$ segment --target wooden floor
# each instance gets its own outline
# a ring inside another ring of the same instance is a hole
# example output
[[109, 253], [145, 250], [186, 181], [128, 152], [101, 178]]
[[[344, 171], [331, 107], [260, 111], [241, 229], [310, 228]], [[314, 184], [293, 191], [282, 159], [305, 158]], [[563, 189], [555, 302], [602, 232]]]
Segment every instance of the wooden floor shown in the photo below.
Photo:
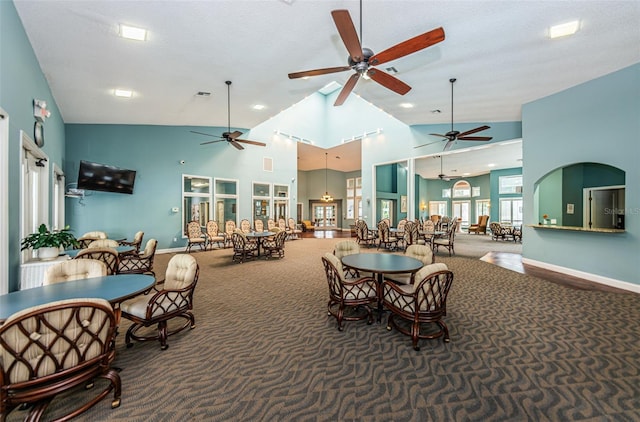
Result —
[[[572, 288], [586, 290], [604, 291], [622, 293], [633, 293], [626, 290], [619, 289], [591, 281], [529, 265], [522, 264], [522, 254], [498, 252], [491, 252], [482, 257], [482, 260], [516, 272], [533, 276]], [[302, 233], [302, 238], [348, 238], [352, 237], [350, 231], [326, 230], [314, 230], [316, 231]]]

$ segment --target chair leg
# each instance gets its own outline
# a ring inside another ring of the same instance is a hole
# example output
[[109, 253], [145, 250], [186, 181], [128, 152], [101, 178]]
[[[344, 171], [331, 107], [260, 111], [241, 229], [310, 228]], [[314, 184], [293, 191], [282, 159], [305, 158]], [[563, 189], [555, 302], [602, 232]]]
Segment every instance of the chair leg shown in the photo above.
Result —
[[165, 350], [169, 347], [167, 343], [167, 322], [165, 321], [160, 321], [158, 324], [158, 339], [160, 342], [161, 346], [161, 350]]

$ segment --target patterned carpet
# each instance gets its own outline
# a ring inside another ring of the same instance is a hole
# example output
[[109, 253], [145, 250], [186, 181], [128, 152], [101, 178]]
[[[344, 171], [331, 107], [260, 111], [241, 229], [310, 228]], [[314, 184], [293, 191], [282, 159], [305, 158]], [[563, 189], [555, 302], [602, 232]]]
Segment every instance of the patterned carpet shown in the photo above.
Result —
[[[486, 238], [461, 240], [453, 259], [441, 253], [436, 260], [446, 263], [455, 275], [447, 306], [451, 342], [421, 340], [421, 352], [413, 351], [409, 337], [385, 329], [386, 323], [347, 322], [343, 333], [326, 313], [328, 293], [320, 255], [333, 249], [336, 239], [305, 239], [287, 242], [285, 259], [232, 264], [230, 249], [194, 253], [201, 269], [195, 302], [196, 328], [169, 338], [170, 349], [161, 352], [157, 343], [136, 343], [132, 349], [124, 348], [125, 319], [118, 336], [116, 366], [122, 367], [122, 406], [113, 410], [105, 399], [77, 420], [96, 421], [560, 421], [640, 421], [640, 295], [575, 290], [500, 268], [476, 259], [484, 254]], [[51, 414], [87, 393], [81, 390], [55, 401]], [[162, 275], [170, 254], [157, 257], [157, 273]], [[520, 246], [491, 241], [495, 250]], [[24, 412], [13, 411], [9, 420], [20, 420]]]

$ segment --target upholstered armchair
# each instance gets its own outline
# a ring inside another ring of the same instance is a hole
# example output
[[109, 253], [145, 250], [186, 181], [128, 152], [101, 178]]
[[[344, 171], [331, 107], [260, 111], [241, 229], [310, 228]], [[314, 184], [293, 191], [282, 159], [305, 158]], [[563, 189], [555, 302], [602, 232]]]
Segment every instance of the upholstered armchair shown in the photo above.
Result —
[[81, 248], [86, 248], [93, 241], [100, 239], [107, 239], [108, 237], [106, 233], [102, 231], [91, 231], [84, 234], [78, 238], [79, 246]]
[[153, 265], [157, 244], [157, 239], [149, 239], [146, 244], [145, 248], [142, 253], [136, 254], [129, 254], [124, 256], [120, 259], [118, 273], [121, 274], [150, 274], [155, 276], [153, 269]]
[[[344, 240], [336, 243], [334, 247], [333, 254], [341, 261], [344, 256], [360, 253], [360, 249], [359, 245], [356, 241], [350, 240]], [[344, 274], [346, 278], [356, 278], [360, 277], [359, 271], [353, 268], [348, 267], [343, 265]]]
[[91, 384], [96, 377], [106, 379], [109, 383], [87, 402], [82, 402], [77, 408], [55, 420], [68, 420], [84, 412], [96, 404], [113, 391], [112, 409], [120, 406], [121, 382], [118, 372], [110, 367], [115, 352], [113, 348], [116, 330], [116, 318], [110, 303], [102, 299], [68, 299], [28, 308], [9, 317], [0, 328], [0, 420], [4, 421], [11, 411], [21, 405], [31, 405], [24, 420], [35, 421], [39, 420], [55, 396], [65, 393], [74, 394], [76, 387]]
[[220, 232], [218, 224], [215, 220], [209, 220], [206, 225], [206, 233], [207, 243], [212, 250], [213, 244], [216, 243], [220, 247], [224, 247], [226, 242], [226, 233]]
[[139, 253], [142, 242], [143, 241], [144, 233], [143, 231], [140, 231], [136, 232], [132, 241], [128, 241], [124, 240], [118, 242], [122, 246], [130, 246], [134, 248], [134, 253]]
[[[165, 275], [165, 279], [154, 286], [151, 291], [147, 293], [121, 303], [120, 307], [124, 318], [131, 320], [133, 324], [128, 328], [125, 338], [125, 343], [128, 348], [133, 346], [132, 339], [138, 341], [159, 340], [162, 351], [168, 348], [167, 340], [169, 336], [176, 334], [187, 328], [195, 329], [195, 318], [192, 312], [193, 306], [193, 295], [198, 279], [199, 267], [194, 257], [187, 254], [179, 254], [172, 257], [169, 261]], [[147, 336], [137, 335], [138, 331], [144, 327], [149, 327], [157, 324], [157, 334]], [[170, 330], [168, 326], [168, 321], [174, 318], [182, 318], [186, 320], [183, 324]]]
[[74, 259], [60, 262], [47, 268], [44, 274], [43, 285], [47, 285], [56, 283], [88, 278], [104, 276], [107, 276], [107, 265], [102, 261], [94, 259], [84, 259], [80, 260]]
[[511, 233], [509, 229], [505, 227], [504, 227], [498, 222], [491, 222], [489, 226], [491, 231], [491, 235], [493, 240], [497, 240], [499, 239], [506, 240], [506, 239]]
[[[338, 330], [343, 331], [343, 321], [353, 321], [367, 319], [368, 324], [373, 323], [373, 315], [370, 306], [374, 306], [378, 303], [377, 284], [376, 279], [372, 277], [365, 277], [357, 279], [346, 280], [344, 277], [344, 271], [340, 259], [331, 253], [325, 253], [322, 259], [327, 279], [329, 290], [328, 315], [336, 318], [338, 325]], [[357, 310], [364, 310], [365, 312], [358, 314]], [[354, 312], [350, 312], [353, 308]]]
[[383, 221], [378, 222], [378, 250], [382, 247], [394, 250], [398, 247], [398, 238], [394, 236], [391, 236], [389, 226]]
[[470, 233], [474, 233], [478, 234], [481, 233], [486, 234], [487, 226], [489, 218], [489, 216], [487, 215], [480, 215], [477, 224], [473, 224], [468, 228], [468, 232]]
[[195, 245], [199, 246], [201, 250], [206, 250], [206, 246], [207, 238], [202, 234], [202, 229], [199, 222], [194, 220], [195, 221], [190, 221], [187, 225], [187, 237], [188, 235], [186, 251], [190, 253], [193, 246]]
[[104, 263], [107, 268], [107, 275], [113, 275], [118, 273], [119, 265], [119, 257], [118, 253], [115, 249], [107, 247], [100, 248], [96, 247], [91, 247], [82, 250], [75, 256], [74, 260], [80, 260], [85, 259], [98, 260]]
[[[442, 318], [446, 315], [446, 299], [453, 280], [453, 274], [444, 263], [435, 263], [424, 267], [416, 273], [414, 284], [402, 285], [389, 281], [383, 283], [383, 304], [390, 312], [387, 324], [387, 330], [394, 328], [402, 333], [411, 337], [413, 348], [417, 351], [421, 350], [418, 344], [419, 339], [432, 339], [443, 337], [444, 342], [450, 342], [448, 329]], [[435, 323], [439, 328], [437, 332], [421, 333], [421, 324]], [[399, 318], [410, 324], [397, 324], [395, 318]]]
[[255, 242], [249, 241], [242, 231], [240, 229], [236, 229], [231, 236], [233, 248], [233, 254], [232, 259], [234, 262], [238, 262], [242, 263], [246, 260], [253, 259], [256, 255], [258, 248], [258, 244]]
[[88, 244], [87, 248], [116, 248], [120, 246], [120, 244], [118, 241], [111, 239], [100, 239], [92, 241]]
[[[407, 247], [404, 255], [408, 257], [414, 258], [422, 262], [423, 266], [429, 265], [434, 263], [435, 257], [430, 247], [426, 245], [419, 245], [415, 244]], [[401, 273], [396, 274], [385, 274], [385, 279], [390, 280], [398, 284], [405, 285], [414, 283], [415, 274]]]
[[277, 257], [275, 258], [280, 258], [284, 257], [285, 242], [287, 233], [283, 231], [279, 231], [275, 235], [264, 239], [262, 243], [262, 247], [265, 255], [267, 259]]

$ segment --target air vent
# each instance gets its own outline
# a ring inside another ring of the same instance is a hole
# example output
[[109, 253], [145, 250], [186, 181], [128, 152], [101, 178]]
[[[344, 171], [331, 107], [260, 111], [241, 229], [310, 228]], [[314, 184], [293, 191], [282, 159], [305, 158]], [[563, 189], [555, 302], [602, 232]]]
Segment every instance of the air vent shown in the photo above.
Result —
[[208, 97], [212, 94], [210, 92], [200, 91], [198, 92], [197, 92], [196, 96], [201, 97]]
[[273, 172], [273, 159], [269, 157], [264, 157], [263, 160], [263, 171], [272, 172]]

